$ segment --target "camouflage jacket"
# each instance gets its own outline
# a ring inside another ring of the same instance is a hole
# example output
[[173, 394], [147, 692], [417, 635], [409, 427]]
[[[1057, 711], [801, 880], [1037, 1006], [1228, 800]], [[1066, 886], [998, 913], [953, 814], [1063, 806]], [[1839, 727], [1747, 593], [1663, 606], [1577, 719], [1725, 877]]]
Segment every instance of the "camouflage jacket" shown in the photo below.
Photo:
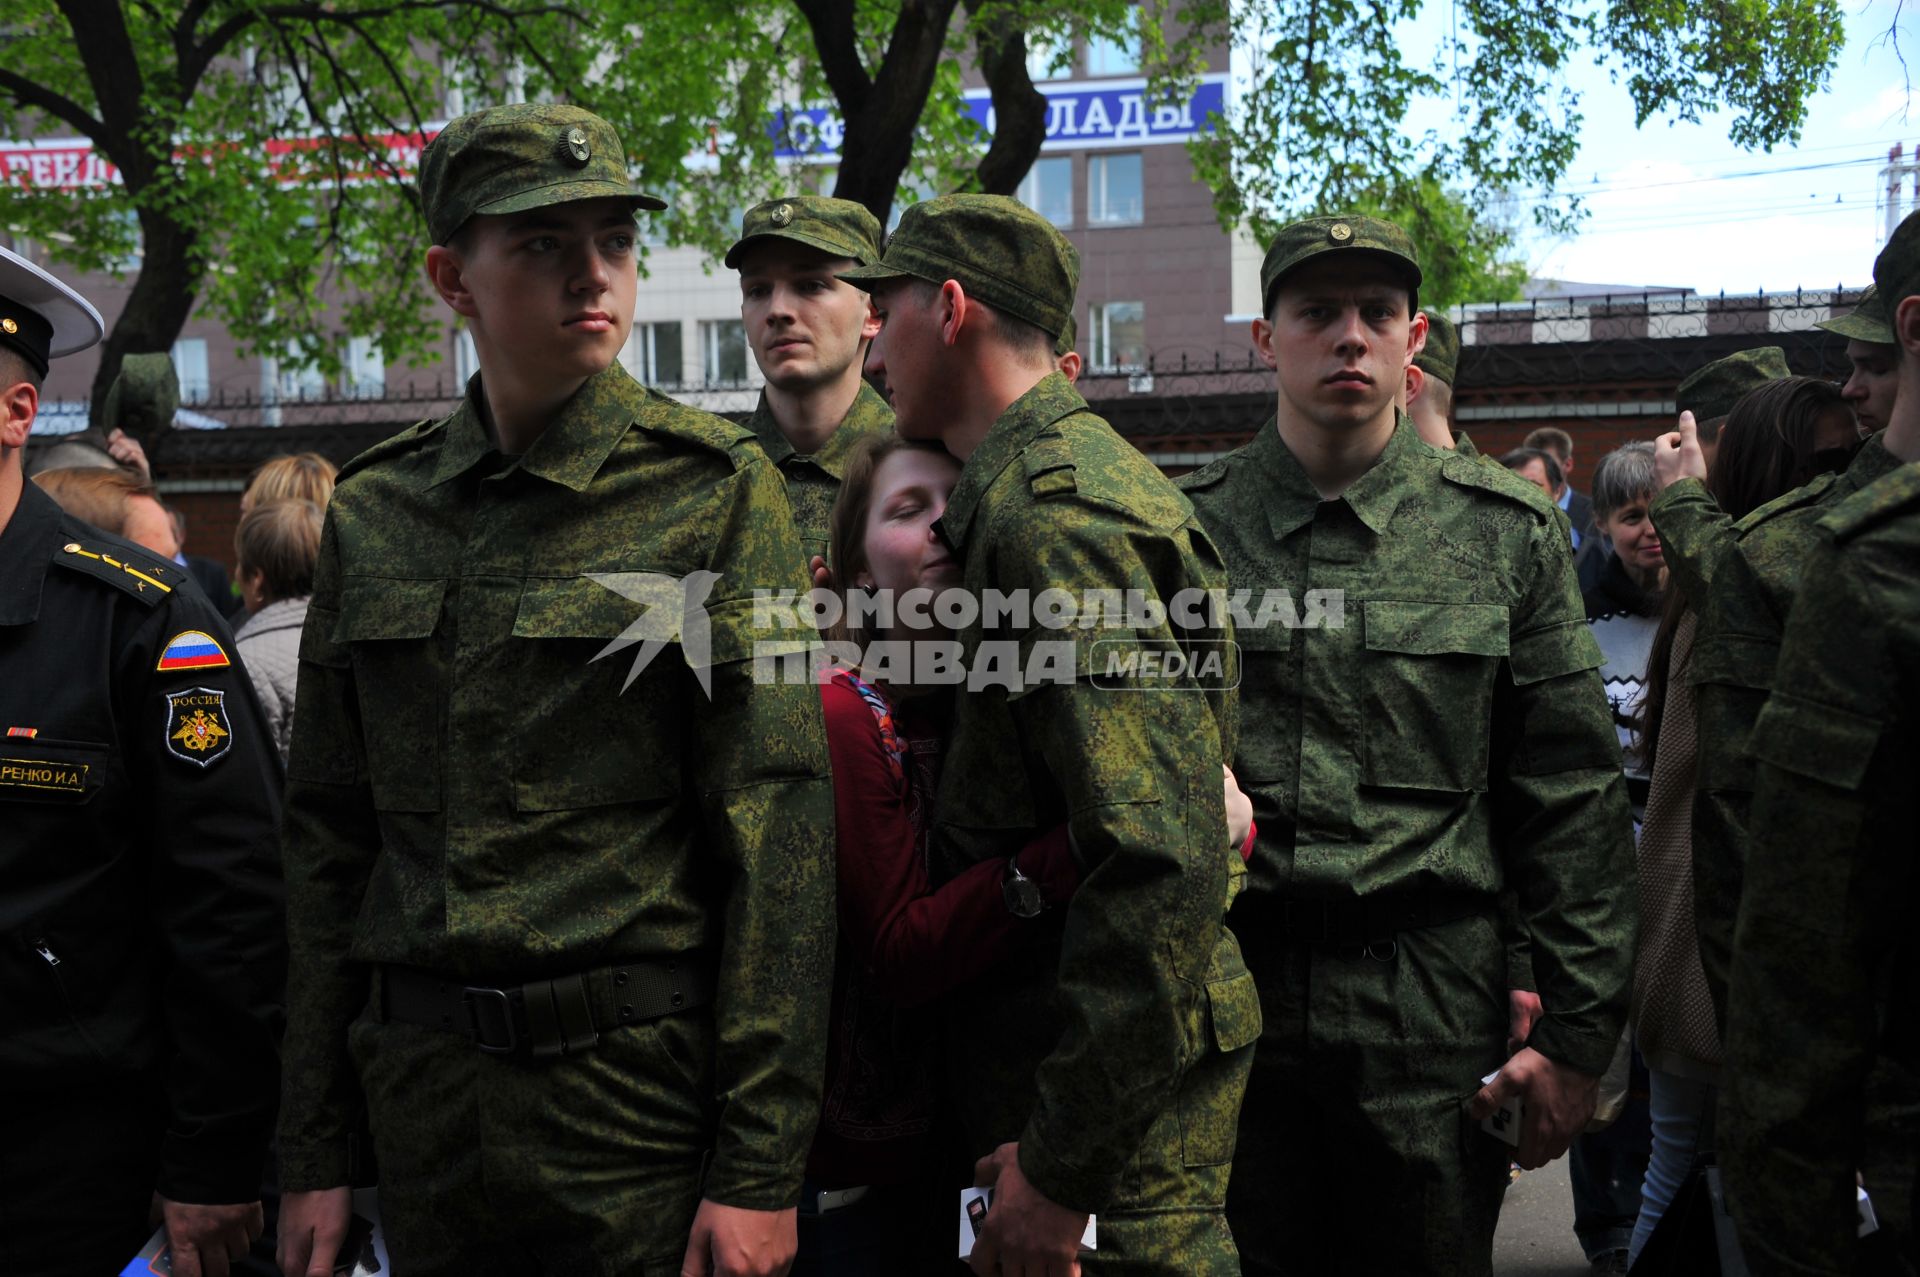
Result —
[[1603, 659], [1584, 619], [1562, 521], [1537, 487], [1473, 458], [1426, 447], [1404, 415], [1377, 463], [1336, 500], [1323, 501], [1269, 419], [1247, 446], [1181, 480], [1226, 557], [1234, 592], [1250, 591], [1249, 610], [1289, 597], [1310, 623], [1316, 596], [1324, 600], [1323, 624], [1235, 626], [1244, 665], [1242, 731], [1232, 765], [1254, 803], [1259, 832], [1249, 884], [1232, 919], [1243, 938], [1271, 929], [1286, 897], [1325, 899], [1430, 888], [1497, 894], [1511, 884], [1530, 937], [1533, 973], [1546, 1011], [1530, 1041], [1541, 1052], [1592, 1074], [1605, 1071], [1626, 1012], [1635, 923], [1632, 833], [1617, 743], [1597, 671]]
[[1696, 689], [1698, 756], [1692, 826], [1696, 919], [1703, 964], [1721, 1027], [1725, 1026], [1726, 988], [1746, 847], [1746, 816], [1753, 785], [1747, 739], [1770, 690], [1781, 638], [1805, 561], [1819, 540], [1814, 524], [1839, 503], [1899, 466], [1877, 436], [1865, 443], [1845, 473], [1824, 475], [1758, 508], [1730, 526], [1730, 546], [1704, 604], [1689, 677]]
[[[986, 623], [984, 617], [958, 634], [969, 665], [979, 665], [985, 642], [1017, 645], [1021, 669], [1042, 645], [1070, 644], [1073, 678], [1015, 689], [988, 686], [959, 697], [935, 813], [934, 846], [950, 871], [990, 858], [1065, 819], [1084, 877], [1061, 922], [1033, 930], [1034, 942], [953, 1000], [962, 1092], [974, 1154], [1018, 1138], [1022, 1169], [1050, 1199], [1080, 1210], [1104, 1210], [1153, 1123], [1172, 1105], [1184, 1074], [1217, 1041], [1225, 1051], [1251, 1043], [1259, 1032], [1258, 1001], [1223, 918], [1239, 856], [1217, 854], [1227, 838], [1220, 766], [1233, 734], [1231, 693], [1102, 684], [1088, 672], [1105, 668], [1110, 655], [1220, 642], [1220, 629], [1185, 629], [1170, 618], [1130, 627], [1120, 618], [1062, 629]], [[965, 587], [973, 593], [1131, 591], [1164, 603], [1184, 589], [1222, 589], [1225, 569], [1186, 501], [1150, 462], [1093, 413], [1062, 376], [1052, 373], [1007, 410], [967, 461], [939, 527], [964, 564]]]
[[[480, 983], [520, 983], [630, 959], [706, 951], [717, 964], [718, 1133], [706, 1192], [717, 1201], [762, 1209], [793, 1205], [819, 1102], [833, 943], [832, 805], [817, 689], [754, 681], [755, 591], [804, 588], [789, 508], [776, 474], [746, 431], [643, 389], [616, 366], [588, 381], [523, 457], [500, 455], [477, 414], [478, 379], [450, 417], [413, 427], [348, 464], [330, 508], [303, 643], [284, 836], [292, 960], [280, 1156], [289, 1190], [343, 1184], [357, 1092], [345, 1032], [367, 999], [370, 964], [411, 964]], [[606, 650], [633, 627], [650, 642]], [[670, 594], [635, 590], [639, 573]]]
[[1916, 842], [1910, 790], [1920, 767], [1920, 555], [1920, 466], [1906, 465], [1840, 503], [1819, 520], [1780, 645], [1774, 687], [1752, 731], [1752, 836], [1732, 964], [1721, 1158], [1729, 1197], [1749, 1265], [1757, 1275], [1856, 1272], [1854, 1171], [1863, 1165], [1871, 1072], [1878, 1054], [1910, 1072], [1920, 1068], [1920, 969], [1915, 950]]
[[805, 558], [828, 556], [830, 517], [842, 483], [844, 462], [849, 451], [861, 438], [892, 433], [893, 413], [883, 398], [863, 379], [858, 394], [841, 423], [818, 453], [809, 455], [797, 453], [773, 420], [764, 391], [754, 412], [745, 423], [784, 479]]

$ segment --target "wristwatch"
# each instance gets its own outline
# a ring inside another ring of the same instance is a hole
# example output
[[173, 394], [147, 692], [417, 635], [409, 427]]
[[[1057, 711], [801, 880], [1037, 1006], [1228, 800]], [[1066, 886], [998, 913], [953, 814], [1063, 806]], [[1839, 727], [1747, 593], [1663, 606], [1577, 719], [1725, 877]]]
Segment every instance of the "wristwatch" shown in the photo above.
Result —
[[1009, 857], [1002, 885], [1004, 901], [1009, 912], [1017, 918], [1028, 919], [1038, 916], [1044, 910], [1044, 902], [1038, 883], [1021, 872], [1015, 858]]

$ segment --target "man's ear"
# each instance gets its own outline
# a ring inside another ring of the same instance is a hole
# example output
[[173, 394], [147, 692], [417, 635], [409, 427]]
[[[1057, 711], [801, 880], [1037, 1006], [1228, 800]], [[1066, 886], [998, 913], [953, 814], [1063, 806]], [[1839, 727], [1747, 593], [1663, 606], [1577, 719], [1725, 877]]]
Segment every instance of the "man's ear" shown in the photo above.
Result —
[[1428, 317], [1424, 311], [1417, 311], [1413, 314], [1410, 324], [1409, 348], [1407, 357], [1409, 364], [1424, 348], [1430, 327]]
[[861, 329], [861, 336], [863, 340], [870, 340], [878, 335], [882, 328], [882, 322], [870, 295], [867, 295], [865, 314]]
[[19, 449], [25, 446], [33, 422], [37, 414], [38, 391], [30, 382], [22, 381], [0, 388], [0, 447]]
[[1409, 409], [1419, 397], [1424, 389], [1425, 374], [1423, 370], [1416, 365], [1409, 363], [1405, 370], [1403, 393], [1403, 402]]
[[1895, 309], [1894, 324], [1896, 339], [1908, 358], [1920, 357], [1920, 293], [1902, 298]]
[[979, 316], [977, 309], [972, 307], [963, 287], [958, 281], [950, 279], [942, 284], [939, 295], [939, 304], [944, 312], [939, 316], [940, 330], [943, 343], [949, 346], [957, 345], [962, 330], [970, 322], [978, 322]]
[[1270, 369], [1277, 369], [1277, 355], [1274, 349], [1274, 329], [1270, 322], [1264, 318], [1256, 318], [1251, 325], [1251, 334], [1253, 346], [1261, 361]]
[[475, 318], [477, 311], [473, 297], [464, 279], [464, 262], [456, 251], [444, 245], [433, 245], [426, 251], [425, 268], [431, 285], [448, 307], [466, 318]]

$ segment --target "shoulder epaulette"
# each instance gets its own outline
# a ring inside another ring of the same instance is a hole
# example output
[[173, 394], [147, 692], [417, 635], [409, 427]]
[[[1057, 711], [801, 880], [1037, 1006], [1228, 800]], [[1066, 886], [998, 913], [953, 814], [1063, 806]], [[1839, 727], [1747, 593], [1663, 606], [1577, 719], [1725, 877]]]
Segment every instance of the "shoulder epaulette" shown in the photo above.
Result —
[[757, 450], [756, 438], [751, 431], [714, 414], [681, 403], [647, 387], [647, 410], [635, 423], [649, 431], [697, 443], [733, 458], [736, 467], [744, 463], [745, 457], [741, 452], [743, 444]]
[[54, 552], [53, 561], [118, 588], [151, 606], [158, 606], [186, 576], [183, 569], [145, 554], [133, 551], [123, 544], [90, 537], [75, 537], [62, 543]]
[[1551, 519], [1557, 509], [1536, 485], [1519, 477], [1502, 464], [1487, 465], [1482, 454], [1468, 456], [1453, 450], [1442, 454], [1440, 465], [1442, 477], [1458, 485], [1486, 491], [1524, 506], [1544, 518]]
[[342, 466], [336, 478], [336, 483], [345, 481], [353, 475], [380, 462], [416, 449], [430, 437], [436, 427], [442, 426], [445, 418], [420, 421], [359, 453]]
[[1819, 475], [1800, 487], [1789, 491], [1753, 509], [1732, 524], [1731, 530], [1735, 536], [1743, 535], [1754, 528], [1786, 512], [1817, 503], [1829, 493], [1840, 478], [1840, 474], [1830, 472]]
[[1064, 436], [1056, 433], [1040, 435], [1025, 447], [1022, 456], [1031, 494], [1042, 497], [1068, 494], [1078, 491], [1072, 446]]
[[1204, 466], [1178, 477], [1174, 481], [1176, 487], [1185, 492], [1208, 488], [1224, 480], [1230, 472], [1232, 464], [1242, 449], [1236, 449], [1215, 459]]
[[1920, 463], [1910, 463], [1886, 475], [1837, 503], [1818, 525], [1832, 533], [1836, 541], [1843, 542], [1870, 530], [1895, 516], [1920, 508]]

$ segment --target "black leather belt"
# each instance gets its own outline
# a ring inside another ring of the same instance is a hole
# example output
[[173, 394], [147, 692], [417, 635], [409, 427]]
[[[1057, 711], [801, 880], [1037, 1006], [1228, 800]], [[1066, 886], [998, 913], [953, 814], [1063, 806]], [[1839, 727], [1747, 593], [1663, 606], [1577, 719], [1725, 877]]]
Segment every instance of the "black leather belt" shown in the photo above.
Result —
[[711, 1002], [715, 983], [710, 962], [699, 956], [659, 960], [624, 962], [571, 975], [507, 986], [472, 985], [455, 977], [411, 967], [383, 966], [375, 972], [381, 1019], [451, 1032], [469, 1038], [481, 1051], [503, 1054], [528, 1053], [540, 1059], [590, 1050], [597, 1044], [599, 1031], [640, 1023]]
[[1481, 892], [1436, 890], [1389, 892], [1358, 898], [1324, 899], [1283, 897], [1278, 900], [1277, 923], [1271, 937], [1279, 942], [1313, 946], [1365, 946], [1394, 939], [1399, 933], [1439, 926], [1462, 918], [1495, 911], [1497, 897]]

